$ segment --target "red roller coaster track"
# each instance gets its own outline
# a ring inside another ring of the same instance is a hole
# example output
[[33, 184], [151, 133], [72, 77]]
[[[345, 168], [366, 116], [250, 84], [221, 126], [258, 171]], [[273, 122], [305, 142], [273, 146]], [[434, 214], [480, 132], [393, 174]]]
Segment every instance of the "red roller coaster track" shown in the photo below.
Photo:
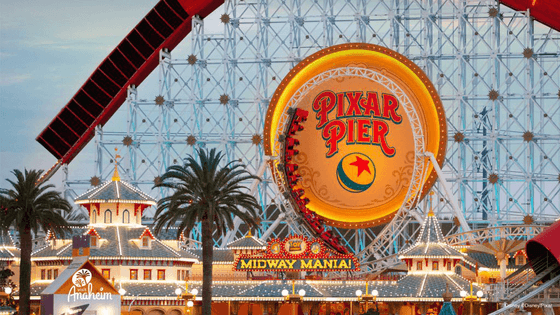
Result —
[[69, 163], [92, 138], [97, 125], [104, 125], [122, 104], [125, 100], [128, 86], [133, 85], [138, 85], [157, 67], [160, 50], [165, 48], [171, 51], [191, 30], [191, 21], [193, 16], [197, 15], [202, 18], [209, 14], [222, 4], [224, 0], [160, 0], [156, 5], [101, 63], [73, 97], [36, 139], [52, 154], [60, 161], [56, 164]]
[[536, 20], [560, 32], [560, 0], [500, 0], [500, 4], [501, 3], [515, 10], [520, 11], [525, 11], [529, 10], [530, 15]]

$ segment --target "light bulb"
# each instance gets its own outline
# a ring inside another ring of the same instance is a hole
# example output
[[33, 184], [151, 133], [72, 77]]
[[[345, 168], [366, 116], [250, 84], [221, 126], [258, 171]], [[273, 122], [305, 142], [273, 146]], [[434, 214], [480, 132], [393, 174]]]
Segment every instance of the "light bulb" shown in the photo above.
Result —
[[373, 290], [372, 293], [373, 296], [378, 296], [378, 294], [379, 294], [377, 290]]
[[175, 290], [175, 294], [177, 295], [180, 295], [182, 291], [180, 288], [178, 288]]
[[190, 307], [192, 307], [194, 305], [193, 301], [188, 300], [190, 301], [187, 302], [187, 306]]
[[289, 294], [288, 290], [284, 289], [283, 291], [282, 289], [282, 296], [287, 296]]
[[124, 288], [120, 288], [118, 291], [119, 294], [121, 295], [125, 295], [126, 294], [126, 290]]
[[303, 297], [304, 295], [305, 297], [306, 291], [304, 289], [300, 289], [298, 293], [299, 293], [299, 295]]
[[460, 296], [464, 298], [465, 297], [467, 296], [467, 292], [463, 290], [460, 292]]
[[8, 293], [8, 295], [12, 293], [12, 288], [10, 287], [5, 287], [4, 290], [7, 295]]
[[199, 293], [197, 289], [193, 289], [192, 291], [191, 289], [191, 293], [194, 295], [197, 295]]
[[482, 298], [484, 294], [483, 291], [479, 290], [476, 295], [478, 296], [476, 297]]
[[358, 296], [358, 297], [362, 295], [364, 293], [360, 290], [357, 290], [356, 292], [356, 296]]

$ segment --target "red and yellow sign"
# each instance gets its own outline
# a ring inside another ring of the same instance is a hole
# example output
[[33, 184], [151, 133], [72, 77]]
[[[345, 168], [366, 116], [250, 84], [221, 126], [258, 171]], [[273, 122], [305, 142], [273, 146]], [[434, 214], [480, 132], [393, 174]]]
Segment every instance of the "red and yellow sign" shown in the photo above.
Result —
[[359, 263], [354, 255], [337, 253], [323, 246], [323, 241], [319, 239], [308, 240], [305, 236], [293, 235], [283, 240], [274, 239], [269, 242], [267, 248], [263, 252], [252, 255], [247, 255], [243, 254], [238, 256], [232, 268], [236, 271], [354, 271], [359, 270]]
[[278, 158], [272, 162], [276, 182], [290, 192], [301, 211], [314, 213], [329, 225], [351, 228], [369, 227], [389, 221], [410, 196], [408, 192], [412, 181], [415, 163], [422, 159], [427, 171], [418, 177], [422, 182], [420, 194], [425, 195], [436, 179], [435, 172], [425, 159], [421, 150], [433, 153], [441, 167], [444, 159], [447, 137], [446, 123], [443, 107], [434, 87], [422, 70], [407, 58], [389, 49], [375, 45], [355, 43], [329, 47], [310, 56], [294, 67], [283, 80], [272, 97], [265, 123], [265, 154]]

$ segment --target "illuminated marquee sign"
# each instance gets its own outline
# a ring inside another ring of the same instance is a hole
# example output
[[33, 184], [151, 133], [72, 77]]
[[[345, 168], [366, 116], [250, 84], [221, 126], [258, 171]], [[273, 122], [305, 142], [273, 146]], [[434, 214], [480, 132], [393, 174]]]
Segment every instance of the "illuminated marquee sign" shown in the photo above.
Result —
[[[306, 58], [293, 68], [283, 80], [272, 97], [266, 118], [264, 135], [265, 153], [273, 157], [270, 162], [276, 183], [313, 228], [320, 234], [322, 223], [347, 228], [371, 227], [389, 221], [412, 195], [408, 193], [415, 176], [418, 189], [414, 194], [426, 195], [436, 179], [435, 171], [423, 156], [424, 152], [432, 152], [441, 167], [445, 156], [447, 132], [444, 110], [435, 88], [421, 69], [405, 57], [389, 49], [374, 45], [357, 43], [333, 46], [322, 50]], [[426, 173], [414, 173], [417, 163], [425, 163]]]
[[331, 250], [324, 247], [323, 243], [320, 239], [316, 239], [309, 241], [306, 237], [300, 236], [292, 236], [284, 240], [274, 239], [270, 241], [265, 252], [254, 255], [240, 255], [234, 263], [234, 270], [237, 271], [354, 271], [359, 270], [359, 264], [354, 256], [350, 254], [338, 254]]

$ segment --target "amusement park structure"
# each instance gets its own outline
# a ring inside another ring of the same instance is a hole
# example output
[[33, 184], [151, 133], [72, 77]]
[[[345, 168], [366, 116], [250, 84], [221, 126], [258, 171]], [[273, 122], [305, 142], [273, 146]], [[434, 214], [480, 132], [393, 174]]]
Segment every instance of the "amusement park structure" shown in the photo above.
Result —
[[[197, 148], [214, 147], [224, 151], [229, 161], [238, 160], [263, 181], [246, 183], [262, 206], [262, 229], [256, 233], [262, 240], [294, 234], [312, 235], [273, 180], [263, 145], [264, 121], [271, 98], [283, 78], [302, 60], [323, 48], [345, 43], [368, 43], [389, 48], [403, 55], [420, 67], [434, 85], [444, 106], [448, 132], [447, 154], [442, 169], [431, 161], [438, 175], [432, 206], [425, 200], [412, 205], [383, 229], [379, 227], [353, 229], [331, 228], [343, 246], [360, 257], [364, 272], [371, 272], [379, 261], [386, 261], [411, 244], [429, 205], [444, 225], [451, 244], [483, 242], [505, 237], [525, 240], [542, 231], [542, 224], [551, 224], [560, 214], [560, 38], [558, 21], [546, 19], [545, 11], [558, 12], [558, 6], [550, 6], [543, 1], [528, 2], [523, 8], [512, 4], [513, 10], [495, 1], [297, 0], [255, 0], [212, 1], [161, 0], [100, 65], [73, 98], [37, 138], [59, 161], [51, 173], [60, 167], [64, 170], [64, 188], [69, 199], [111, 177], [113, 170], [114, 148], [118, 147], [120, 175], [148, 192], [168, 167], [179, 163]], [[96, 151], [92, 173], [74, 171], [69, 164], [82, 149]], [[142, 82], [154, 69], [159, 75], [157, 95], [144, 95]], [[248, 229], [236, 222], [235, 230], [214, 241], [219, 248], [245, 234]], [[217, 11], [223, 32], [208, 34], [205, 27], [205, 17]], [[116, 112], [122, 113], [122, 123], [103, 127]], [[172, 51], [182, 40], [189, 54], [174, 55]], [[416, 156], [430, 161], [430, 152], [415, 152]], [[199, 230], [194, 230], [189, 237], [195, 242], [200, 240]], [[160, 190], [151, 192], [160, 197], [168, 192]], [[93, 138], [93, 147], [83, 148]], [[80, 219], [79, 209], [71, 218]], [[540, 17], [547, 27], [534, 19]], [[507, 5], [516, 1], [501, 1]]]

